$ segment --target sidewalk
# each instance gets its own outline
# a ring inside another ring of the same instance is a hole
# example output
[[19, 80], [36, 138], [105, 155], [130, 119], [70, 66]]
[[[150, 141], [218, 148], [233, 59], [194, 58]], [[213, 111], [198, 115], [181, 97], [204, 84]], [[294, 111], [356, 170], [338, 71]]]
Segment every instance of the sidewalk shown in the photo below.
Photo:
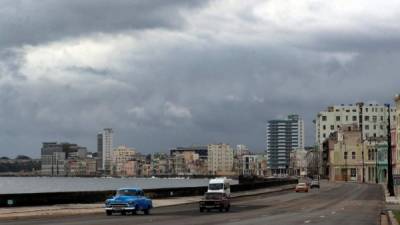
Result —
[[[68, 204], [49, 206], [18, 207], [0, 208], [0, 220], [13, 219], [19, 219], [29, 217], [65, 216], [66, 215], [78, 215], [100, 213], [104, 213], [104, 203], [97, 203], [95, 204]], [[202, 196], [192, 196], [188, 197], [181, 197], [161, 199], [153, 199], [153, 205], [155, 208], [160, 207], [170, 206], [198, 202]], [[276, 187], [266, 188], [242, 192], [233, 193], [231, 198], [250, 196], [276, 192], [294, 189], [295, 184]]]

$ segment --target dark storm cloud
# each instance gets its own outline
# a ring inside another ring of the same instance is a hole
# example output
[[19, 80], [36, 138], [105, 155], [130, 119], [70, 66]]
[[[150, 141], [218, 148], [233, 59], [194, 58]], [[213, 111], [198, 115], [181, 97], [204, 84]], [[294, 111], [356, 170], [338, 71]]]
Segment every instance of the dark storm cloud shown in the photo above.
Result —
[[[397, 38], [400, 33], [395, 27], [379, 25], [390, 21], [368, 22], [372, 27], [366, 27], [363, 21], [349, 27], [331, 26], [336, 23], [318, 12], [304, 12], [321, 19], [321, 24], [307, 26], [308, 23], [296, 22], [304, 15], [293, 15], [294, 23], [267, 13], [255, 14], [265, 2], [202, 1], [126, 1], [86, 1], [9, 1], [1, 9], [0, 28], [7, 33], [0, 36], [0, 102], [0, 133], [1, 153], [6, 155], [23, 154], [38, 156], [41, 141], [72, 141], [95, 150], [96, 133], [105, 127], [113, 127], [115, 131], [115, 144], [125, 144], [144, 152], [164, 151], [176, 146], [225, 142], [232, 144], [248, 144], [253, 151], [265, 150], [265, 126], [267, 121], [296, 112], [305, 118], [307, 144], [313, 144], [314, 132], [312, 121], [317, 112], [325, 109], [328, 105], [373, 100], [381, 103], [390, 102], [393, 95], [398, 92], [400, 57]], [[278, 10], [283, 1], [269, 1], [267, 9]], [[340, 19], [353, 21], [352, 15], [344, 16]], [[294, 13], [303, 13], [301, 8]]]
[[106, 0], [84, 0], [54, 1], [50, 0], [36, 1], [24, 0], [20, 1], [10, 0], [6, 0], [1, 2], [0, 11], [0, 48], [17, 46], [24, 44], [29, 44], [33, 45], [55, 40], [83, 35], [99, 32], [101, 33], [118, 32], [125, 30], [134, 30], [158, 28], [167, 28], [172, 29], [177, 28], [183, 25], [184, 21], [180, 14], [180, 10], [187, 8], [199, 7], [207, 1], [200, 0], [170, 0], [166, 1], [162, 0], [141, 1], [121, 0], [110, 1]]

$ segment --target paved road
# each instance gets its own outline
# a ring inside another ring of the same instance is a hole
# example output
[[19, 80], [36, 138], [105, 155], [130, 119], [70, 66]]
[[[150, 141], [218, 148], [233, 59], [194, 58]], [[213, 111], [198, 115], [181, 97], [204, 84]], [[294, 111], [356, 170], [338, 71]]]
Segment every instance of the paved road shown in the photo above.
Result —
[[53, 218], [28, 219], [13, 221], [1, 221], [0, 224], [15, 225], [48, 225], [52, 224], [67, 225], [108, 225], [113, 224], [124, 225], [130, 224], [173, 225], [205, 224], [209, 225], [218, 224], [228, 224], [232, 225], [247, 224], [262, 225], [309, 224], [358, 225], [379, 224], [379, 215], [383, 205], [383, 194], [380, 185], [366, 184], [342, 183], [333, 184], [331, 183], [322, 183], [321, 190], [315, 189], [308, 193], [295, 193], [291, 191], [235, 199], [232, 203], [231, 212], [218, 212], [200, 213], [197, 204], [191, 204], [167, 207], [157, 208], [152, 211], [152, 215], [121, 216], [117, 215], [113, 216], [107, 216], [100, 214]]

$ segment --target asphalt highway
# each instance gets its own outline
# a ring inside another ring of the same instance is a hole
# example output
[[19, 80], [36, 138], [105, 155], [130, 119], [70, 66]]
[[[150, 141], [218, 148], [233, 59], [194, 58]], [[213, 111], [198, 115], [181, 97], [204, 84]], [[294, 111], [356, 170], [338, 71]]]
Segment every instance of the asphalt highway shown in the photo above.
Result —
[[231, 212], [221, 212], [216, 211], [200, 213], [197, 204], [188, 204], [175, 206], [156, 208], [151, 211], [151, 215], [143, 215], [143, 214], [123, 216], [119, 215], [107, 216], [103, 214], [84, 215], [50, 218], [39, 218], [4, 221], [0, 221], [0, 224], [15, 225], [48, 225], [52, 224], [63, 225], [133, 225], [147, 224], [156, 225], [196, 225], [205, 224], [209, 225], [218, 224], [241, 225], [239, 224], [252, 225], [286, 225], [297, 224], [358, 225], [379, 224], [380, 213], [383, 206], [383, 194], [381, 186], [372, 184], [340, 183], [331, 183], [323, 182], [320, 189], [313, 189], [308, 193], [296, 193], [293, 191], [288, 191], [234, 199], [231, 204]]

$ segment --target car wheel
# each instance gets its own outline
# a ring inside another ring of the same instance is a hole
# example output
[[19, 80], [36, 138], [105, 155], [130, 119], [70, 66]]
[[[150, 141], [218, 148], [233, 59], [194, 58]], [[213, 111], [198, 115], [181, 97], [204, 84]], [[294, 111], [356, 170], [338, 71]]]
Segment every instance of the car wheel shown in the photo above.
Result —
[[121, 215], [126, 215], [126, 211], [121, 211]]
[[135, 209], [131, 211], [132, 216], [133, 215], [136, 215], [137, 214], [137, 210]]
[[225, 209], [226, 212], [229, 212], [230, 210], [230, 205], [228, 205]]
[[207, 209], [207, 212], [210, 212], [211, 209]]
[[201, 207], [199, 208], [200, 212], [204, 212], [204, 208]]
[[223, 212], [224, 207], [223, 209], [222, 205], [219, 209], [220, 212]]
[[143, 211], [145, 215], [149, 215], [150, 213], [150, 209], [148, 208], [146, 209], [143, 210]]
[[112, 215], [112, 211], [110, 210], [106, 210], [106, 214], [107, 216], [111, 216]]

